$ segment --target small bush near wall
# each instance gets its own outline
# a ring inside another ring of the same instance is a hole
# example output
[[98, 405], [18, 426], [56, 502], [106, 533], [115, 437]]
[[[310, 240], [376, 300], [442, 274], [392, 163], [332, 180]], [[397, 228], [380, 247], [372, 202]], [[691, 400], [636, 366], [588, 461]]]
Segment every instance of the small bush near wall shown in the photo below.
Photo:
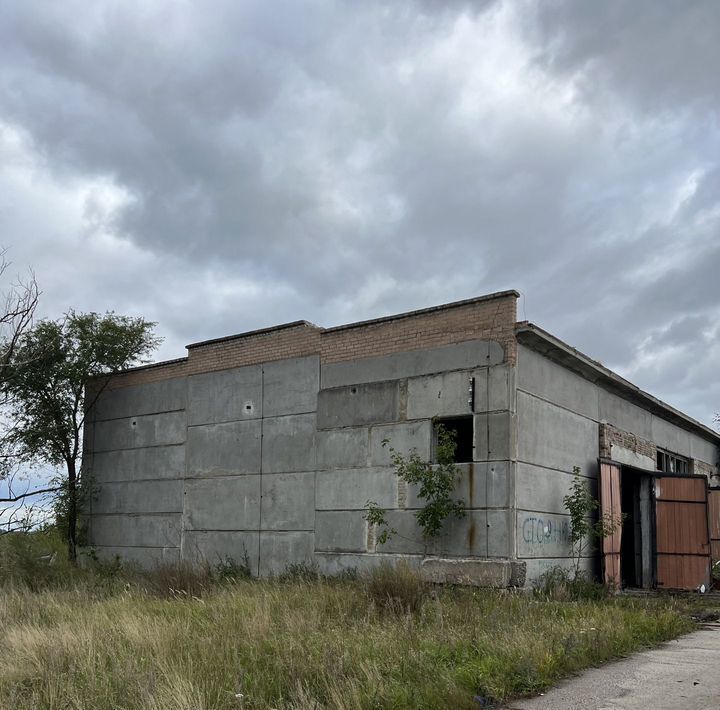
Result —
[[368, 598], [377, 609], [398, 614], [413, 613], [419, 613], [428, 595], [428, 585], [421, 579], [419, 574], [404, 561], [400, 561], [397, 565], [393, 566], [388, 563], [384, 563], [367, 573], [362, 580], [364, 591]]
[[589, 578], [583, 573], [557, 566], [543, 573], [536, 581], [533, 586], [533, 595], [537, 598], [550, 601], [595, 601], [608, 597], [609, 591], [606, 586]]

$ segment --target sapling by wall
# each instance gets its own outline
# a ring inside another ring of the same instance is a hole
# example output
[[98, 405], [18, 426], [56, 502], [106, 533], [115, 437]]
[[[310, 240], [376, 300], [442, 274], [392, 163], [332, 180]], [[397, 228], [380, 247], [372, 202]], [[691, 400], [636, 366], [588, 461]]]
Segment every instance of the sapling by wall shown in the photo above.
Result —
[[[408, 485], [418, 486], [418, 497], [425, 502], [424, 506], [415, 512], [415, 516], [422, 533], [423, 542], [427, 543], [441, 534], [444, 523], [450, 516], [459, 519], [465, 516], [465, 502], [452, 496], [461, 472], [455, 461], [456, 441], [456, 433], [440, 425], [437, 428], [436, 462], [422, 460], [415, 449], [405, 456], [392, 447], [388, 439], [384, 439], [382, 443], [383, 447], [388, 447], [396, 475]], [[365, 505], [365, 519], [377, 530], [376, 543], [382, 545], [399, 533], [390, 526], [387, 519], [387, 510], [370, 500]]]
[[570, 519], [570, 537], [575, 578], [580, 577], [580, 566], [582, 558], [593, 552], [600, 541], [616, 532], [622, 524], [624, 516], [614, 516], [610, 513], [598, 513], [601, 504], [592, 494], [587, 480], [581, 476], [581, 469], [577, 466], [573, 466], [574, 477], [570, 493], [563, 498], [564, 504], [569, 513]]

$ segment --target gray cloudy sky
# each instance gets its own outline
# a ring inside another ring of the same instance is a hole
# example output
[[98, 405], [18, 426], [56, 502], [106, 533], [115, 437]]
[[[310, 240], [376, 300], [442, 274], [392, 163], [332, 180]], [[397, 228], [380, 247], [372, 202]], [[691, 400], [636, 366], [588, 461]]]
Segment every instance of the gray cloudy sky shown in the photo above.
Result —
[[720, 4], [715, 0], [444, 2], [428, 0], [239, 2], [234, 0], [0, 2], [0, 243], [9, 247], [15, 270], [33, 266], [43, 292], [42, 315], [56, 317], [69, 308], [137, 314], [157, 321], [165, 342], [157, 357], [180, 357], [185, 343], [300, 318], [329, 326], [513, 287], [523, 292], [519, 313], [708, 424], [720, 406], [720, 79]]

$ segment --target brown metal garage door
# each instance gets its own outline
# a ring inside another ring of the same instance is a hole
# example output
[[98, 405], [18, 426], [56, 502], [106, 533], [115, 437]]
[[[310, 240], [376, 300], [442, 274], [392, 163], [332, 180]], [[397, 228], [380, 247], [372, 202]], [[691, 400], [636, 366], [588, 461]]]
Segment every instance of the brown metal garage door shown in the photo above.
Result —
[[[600, 461], [600, 492], [601, 514], [606, 518], [617, 521], [622, 519], [620, 483], [620, 465], [605, 461]], [[602, 540], [603, 565], [603, 578], [606, 585], [616, 588], [620, 586], [621, 580], [621, 540], [622, 526], [618, 525], [613, 533]]]
[[720, 561], [720, 489], [709, 490], [709, 521], [711, 544], [711, 556], [714, 563]]
[[707, 481], [704, 477], [674, 476], [657, 476], [654, 481], [655, 490], [656, 544], [656, 578], [658, 587], [690, 590], [697, 589], [702, 585], [709, 590], [711, 565], [708, 520]]

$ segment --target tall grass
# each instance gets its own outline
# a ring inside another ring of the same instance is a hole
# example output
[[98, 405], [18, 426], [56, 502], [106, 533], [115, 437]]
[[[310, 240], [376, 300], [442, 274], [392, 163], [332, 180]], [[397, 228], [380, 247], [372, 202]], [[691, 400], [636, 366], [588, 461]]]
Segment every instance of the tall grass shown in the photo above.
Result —
[[[212, 586], [206, 583], [199, 594], [161, 594], [162, 587], [117, 575], [110, 580], [84, 571], [73, 582], [32, 592], [25, 584], [6, 580], [0, 593], [0, 708], [101, 710], [174, 708], [179, 710], [347, 708], [478, 708], [477, 695], [487, 703], [542, 690], [564, 675], [689, 631], [694, 626], [678, 602], [668, 599], [613, 599], [568, 603], [540, 600], [531, 595], [447, 588], [423, 599], [411, 612], [393, 603], [390, 615], [373, 597], [371, 579], [337, 581], [296, 574], [282, 580], [235, 580]], [[397, 586], [386, 569], [376, 581], [381, 599], [393, 597], [392, 589], [409, 590], [413, 600], [417, 583], [406, 578]]]

